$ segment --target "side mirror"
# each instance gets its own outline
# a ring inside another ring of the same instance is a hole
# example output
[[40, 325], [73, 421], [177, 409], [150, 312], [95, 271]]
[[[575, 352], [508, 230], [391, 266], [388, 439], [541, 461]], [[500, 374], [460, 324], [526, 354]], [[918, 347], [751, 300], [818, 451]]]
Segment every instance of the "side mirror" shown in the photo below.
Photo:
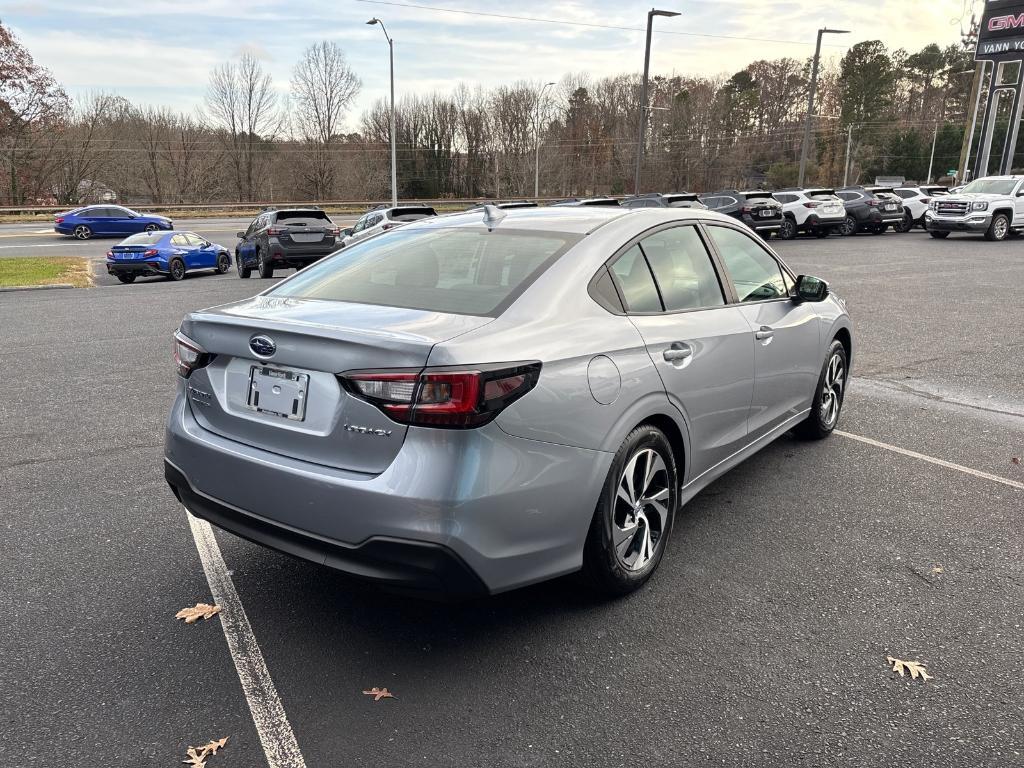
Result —
[[347, 237], [352, 235], [353, 233], [353, 228], [345, 228], [340, 231], [340, 235], [343, 237]]
[[808, 275], [801, 275], [797, 278], [796, 287], [796, 300], [802, 302], [821, 302], [829, 295], [829, 287], [827, 282], [816, 277]]
[[236, 237], [240, 239], [245, 237], [246, 233], [245, 231], [239, 231], [237, 232], [236, 233]]

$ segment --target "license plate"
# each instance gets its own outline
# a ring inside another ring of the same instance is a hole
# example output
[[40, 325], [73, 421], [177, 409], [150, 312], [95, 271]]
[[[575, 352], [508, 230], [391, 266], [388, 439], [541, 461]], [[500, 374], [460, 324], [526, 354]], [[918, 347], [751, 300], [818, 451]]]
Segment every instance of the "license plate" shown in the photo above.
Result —
[[884, 206], [885, 210], [893, 211], [897, 208], [896, 204], [887, 204]]
[[306, 409], [309, 375], [258, 365], [252, 365], [250, 369], [249, 386], [246, 402], [248, 409], [277, 416], [296, 421], [303, 421]]
[[773, 216], [774, 212], [769, 209], [764, 209], [759, 212], [759, 215], [763, 218], [768, 218]]
[[318, 243], [322, 241], [324, 236], [323, 233], [292, 233], [291, 237], [294, 242], [301, 243]]

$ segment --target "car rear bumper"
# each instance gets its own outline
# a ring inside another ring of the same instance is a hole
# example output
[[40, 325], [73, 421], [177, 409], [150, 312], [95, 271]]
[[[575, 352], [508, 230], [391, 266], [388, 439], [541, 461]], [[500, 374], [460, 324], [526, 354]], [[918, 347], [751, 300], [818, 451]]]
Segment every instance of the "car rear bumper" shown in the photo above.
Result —
[[745, 224], [755, 231], [777, 231], [781, 228], [782, 217], [767, 219], [755, 218], [745, 214], [742, 219]]
[[146, 275], [165, 275], [169, 272], [167, 266], [153, 261], [143, 262], [133, 262], [107, 261], [106, 266], [107, 272], [112, 275], [123, 274]]
[[829, 217], [825, 217], [814, 214], [810, 214], [807, 218], [802, 226], [806, 228], [831, 227], [837, 227], [843, 224], [845, 218], [844, 214]]
[[389, 468], [379, 475], [361, 474], [300, 461], [227, 439], [200, 427], [180, 392], [167, 423], [165, 449], [167, 480], [186, 509], [220, 527], [270, 547], [385, 585], [445, 592], [500, 592], [580, 569], [583, 546], [612, 454], [507, 436], [495, 423], [473, 430], [410, 429], [400, 452]]

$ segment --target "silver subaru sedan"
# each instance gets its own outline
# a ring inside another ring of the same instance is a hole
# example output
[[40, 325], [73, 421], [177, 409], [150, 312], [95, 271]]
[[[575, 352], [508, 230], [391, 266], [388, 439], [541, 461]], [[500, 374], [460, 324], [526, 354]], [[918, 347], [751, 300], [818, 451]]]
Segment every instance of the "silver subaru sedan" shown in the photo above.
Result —
[[844, 304], [820, 278], [795, 274], [754, 233], [730, 217], [694, 209], [571, 207], [504, 210], [488, 206], [481, 210], [417, 221], [350, 246], [250, 299], [187, 315], [173, 339], [180, 386], [166, 428], [165, 475], [175, 495], [191, 513], [244, 538], [393, 588], [457, 595], [496, 593], [576, 571], [605, 594], [622, 594], [639, 588], [660, 566], [677, 510], [709, 483], [788, 430], [813, 439], [830, 435], [840, 415], [853, 354], [852, 327]]

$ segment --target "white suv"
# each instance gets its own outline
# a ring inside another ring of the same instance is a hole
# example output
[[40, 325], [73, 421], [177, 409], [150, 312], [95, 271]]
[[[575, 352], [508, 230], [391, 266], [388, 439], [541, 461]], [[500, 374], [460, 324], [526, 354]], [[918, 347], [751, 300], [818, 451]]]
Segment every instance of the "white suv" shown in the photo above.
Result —
[[823, 188], [809, 188], [807, 189], [785, 189], [773, 193], [773, 197], [783, 205], [784, 220], [780, 226], [778, 237], [787, 240], [792, 239], [800, 232], [809, 232], [820, 238], [826, 237], [829, 233], [836, 230], [843, 223], [846, 213], [844, 205], [833, 189]]
[[902, 198], [905, 214], [903, 222], [898, 225], [894, 225], [894, 230], [900, 232], [909, 232], [915, 226], [925, 227], [925, 215], [933, 198], [942, 195], [947, 195], [951, 192], [947, 187], [936, 185], [929, 185], [925, 186], [909, 186], [899, 187], [894, 189], [895, 194]]
[[380, 206], [364, 214], [351, 229], [342, 230], [343, 237], [341, 245], [344, 247], [357, 241], [408, 222], [431, 216], [437, 216], [436, 212], [432, 207], [417, 205], [401, 205], [396, 207], [386, 206]]

